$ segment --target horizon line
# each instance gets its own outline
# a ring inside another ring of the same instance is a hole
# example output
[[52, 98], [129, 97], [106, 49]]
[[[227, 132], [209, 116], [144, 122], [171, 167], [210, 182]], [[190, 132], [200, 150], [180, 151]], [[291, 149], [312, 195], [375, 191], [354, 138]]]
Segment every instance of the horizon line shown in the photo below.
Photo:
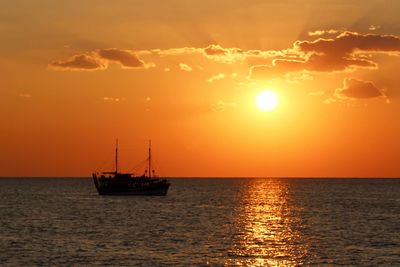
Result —
[[[162, 177], [157, 177], [155, 178], [178, 179], [400, 179], [400, 177], [390, 176], [375, 177], [373, 176], [364, 177], [358, 176], [309, 176], [311, 177], [303, 176], [215, 176], [217, 177], [209, 176], [164, 176]], [[28, 178], [33, 179], [76, 179], [91, 179], [91, 176], [0, 176], [0, 179], [24, 179]]]

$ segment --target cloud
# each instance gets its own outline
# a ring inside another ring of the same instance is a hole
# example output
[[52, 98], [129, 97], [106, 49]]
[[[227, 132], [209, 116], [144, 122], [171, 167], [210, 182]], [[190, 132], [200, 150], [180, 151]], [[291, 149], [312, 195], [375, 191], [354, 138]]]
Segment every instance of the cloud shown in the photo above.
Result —
[[116, 102], [125, 101], [126, 99], [127, 98], [112, 97], [103, 97], [103, 100], [106, 102]]
[[213, 44], [209, 46], [205, 48], [204, 47], [203, 54], [204, 54], [206, 58], [216, 61], [224, 63], [230, 64], [235, 62], [244, 60], [246, 58], [246, 54], [241, 49], [237, 48], [224, 48], [219, 45]]
[[214, 75], [210, 77], [207, 81], [210, 83], [214, 82], [215, 81], [220, 80], [225, 78], [225, 75], [223, 73], [219, 73], [219, 74]]
[[99, 49], [97, 52], [100, 57], [109, 61], [118, 63], [124, 68], [147, 68], [153, 66], [153, 64], [146, 64], [133, 52], [129, 50], [123, 50], [115, 48], [110, 48], [108, 49]]
[[230, 51], [227, 49], [225, 49], [220, 46], [221, 45], [212, 44], [204, 49], [204, 53], [208, 56], [218, 56], [225, 55]]
[[271, 58], [279, 55], [283, 55], [281, 51], [269, 50], [265, 51], [259, 50], [249, 50], [245, 51], [239, 48], [231, 47], [233, 48], [224, 48], [217, 44], [212, 44], [204, 48], [190, 47], [175, 48], [160, 50], [162, 49], [154, 49], [150, 51], [161, 56], [174, 56], [185, 55], [202, 54], [208, 59], [226, 64], [230, 64], [238, 61], [242, 61], [249, 57]]
[[380, 26], [378, 25], [370, 25], [368, 29], [368, 30], [373, 31], [380, 29]]
[[173, 48], [161, 50], [162, 49], [151, 50], [155, 53], [162, 56], [174, 56], [181, 55], [196, 54], [200, 54], [204, 51], [203, 50], [202, 48], [188, 47], [183, 47], [181, 48]]
[[272, 65], [258, 65], [250, 67], [249, 78], [256, 80], [269, 80], [279, 78], [283, 78], [287, 81], [296, 83], [300, 81], [313, 80], [313, 78], [310, 74], [312, 67], [308, 66], [306, 61], [292, 60], [275, 60]]
[[[107, 69], [110, 62], [120, 64], [122, 68], [137, 69], [155, 67], [155, 64], [151, 62], [147, 63], [141, 57], [160, 57], [190, 55], [201, 55], [210, 60], [226, 64], [230, 64], [244, 60], [248, 57], [255, 58], [271, 58], [279, 56], [284, 57], [289, 56], [281, 51], [269, 50], [265, 51], [257, 50], [250, 50], [244, 51], [238, 48], [224, 48], [217, 44], [213, 44], [204, 48], [192, 47], [173, 48], [167, 49], [137, 50], [127, 50], [116, 48], [99, 49], [82, 54], [74, 55], [66, 60], [55, 61], [49, 64], [49, 68], [56, 70], [73, 70], [80, 71], [85, 70], [90, 71]], [[187, 71], [193, 68], [184, 63], [187, 67], [180, 66], [181, 69]], [[170, 71], [170, 68], [164, 68], [165, 71]], [[203, 67], [198, 66], [202, 71]]]
[[26, 98], [30, 98], [33, 96], [31, 94], [27, 93], [21, 93], [20, 92], [19, 97]]
[[251, 66], [249, 72], [249, 78], [253, 79], [254, 80], [265, 80], [274, 79], [279, 77], [285, 73], [285, 70], [281, 70], [270, 65], [254, 65], [256, 66]]
[[259, 80], [268, 79], [274, 79], [282, 76], [286, 74], [286, 73], [297, 72], [304, 70], [306, 70], [306, 61], [299, 59], [276, 59], [272, 61], [272, 65], [256, 65], [250, 67], [249, 75], [251, 79]]
[[373, 69], [377, 68], [377, 64], [369, 59], [359, 57], [355, 57], [351, 55], [343, 55], [343, 56], [327, 54], [316, 54], [312, 53], [304, 60], [281, 59], [277, 59], [273, 60], [273, 66], [281, 72], [285, 73], [290, 72], [302, 71], [304, 70], [312, 72], [330, 72], [353, 71], [357, 68], [368, 68]]
[[[155, 63], [144, 63], [149, 58], [164, 58], [168, 61], [171, 56], [177, 57], [184, 55], [185, 59], [174, 61], [182, 62], [190, 56], [201, 56], [213, 61], [225, 64], [231, 64], [246, 61], [251, 65], [249, 71], [249, 78], [257, 80], [284, 78], [289, 81], [299, 82], [299, 80], [310, 79], [311, 75], [318, 73], [353, 72], [359, 69], [378, 69], [378, 65], [372, 55], [377, 53], [400, 56], [400, 38], [393, 35], [381, 35], [373, 33], [360, 33], [334, 29], [311, 31], [308, 36], [316, 36], [317, 40], [298, 40], [294, 42], [292, 47], [278, 51], [274, 50], [244, 50], [235, 47], [225, 48], [218, 44], [212, 44], [203, 48], [193, 47], [187, 47], [164, 49], [141, 50], [137, 51], [114, 48], [100, 49], [84, 54], [76, 55], [64, 61], [55, 61], [48, 65], [53, 69], [64, 70], [92, 70], [107, 69], [109, 62], [116, 62], [124, 68], [140, 69], [154, 67]], [[191, 66], [180, 62], [179, 68], [185, 71], [192, 71], [197, 65]], [[167, 67], [163, 71], [170, 71], [171, 69]], [[210, 82], [217, 80], [210, 77]], [[297, 73], [305, 74], [297, 77]]]
[[81, 55], [75, 55], [64, 61], [56, 61], [49, 64], [49, 68], [56, 70], [61, 70], [82, 71], [87, 71], [102, 70], [107, 68], [107, 63], [96, 57], [91, 55], [83, 54], [79, 54]]
[[148, 54], [148, 52], [156, 54], [162, 56], [177, 56], [184, 55], [203, 54], [207, 58], [211, 60], [223, 63], [230, 64], [235, 62], [244, 60], [248, 57], [254, 57], [269, 58], [280, 55], [283, 55], [281, 51], [269, 50], [265, 51], [259, 50], [249, 50], [245, 51], [239, 48], [232, 47], [230, 48], [224, 48], [217, 44], [212, 44], [204, 48], [192, 47], [173, 48], [167, 49], [154, 49], [150, 51], [144, 52], [147, 50], [136, 52], [139, 53]]
[[251, 66], [249, 74], [250, 78], [255, 79], [271, 79], [280, 77], [288, 73], [306, 71], [313, 73], [323, 72], [327, 73], [338, 72], [352, 72], [359, 68], [370, 69], [378, 69], [377, 63], [373, 61], [369, 55], [373, 53], [381, 53], [389, 55], [399, 55], [400, 51], [400, 38], [393, 35], [364, 34], [346, 31], [333, 38], [328, 39], [320, 38], [314, 41], [296, 41], [293, 46], [291, 57], [278, 57], [272, 60], [272, 65], [259, 65]]
[[334, 96], [339, 99], [360, 99], [377, 98], [381, 97], [382, 98], [386, 98], [384, 90], [378, 88], [373, 82], [369, 81], [365, 81], [353, 78], [347, 78], [344, 80], [344, 84], [342, 88], [337, 88], [334, 93]]
[[[114, 48], [109, 48], [107, 49], [99, 49], [94, 51], [87, 54], [81, 54], [75, 55], [66, 60], [55, 61], [49, 64], [49, 68], [56, 70], [62, 70], [85, 71], [103, 70], [108, 68], [108, 62], [114, 62], [120, 64], [122, 68], [133, 69], [154, 67], [156, 65], [153, 63], [146, 63], [137, 56], [135, 52], [129, 50], [125, 50]], [[138, 51], [142, 54], [145, 53], [142, 51]]]
[[182, 63], [180, 63], [179, 66], [181, 70], [189, 72], [192, 71], [192, 67], [189, 66], [189, 65]]
[[333, 55], [344, 56], [356, 51], [367, 52], [379, 52], [383, 53], [392, 52], [400, 52], [400, 38], [396, 36], [391, 35], [364, 34], [353, 32], [345, 31], [333, 39], [325, 39], [321, 38], [314, 41], [296, 41], [294, 46], [303, 52], [309, 52], [322, 53], [326, 55]]
[[336, 34], [340, 32], [340, 31], [335, 29], [332, 29], [328, 30], [315, 30], [317, 31], [308, 32], [308, 35], [311, 36], [320, 36], [328, 34]]
[[246, 60], [246, 58], [253, 58], [272, 59], [272, 64], [260, 64], [251, 66], [252, 78], [265, 78], [278, 77], [286, 74], [292, 72], [306, 71], [311, 72], [350, 72], [360, 68], [376, 69], [378, 64], [365, 55], [373, 53], [382, 53], [391, 54], [400, 53], [400, 38], [396, 36], [392, 35], [364, 34], [360, 33], [334, 29], [320, 30], [309, 32], [309, 36], [315, 36], [320, 37], [324, 35], [333, 35], [332, 38], [319, 38], [313, 41], [295, 41], [292, 48], [284, 49], [279, 51], [273, 50], [243, 50], [235, 47], [225, 48], [218, 44], [212, 44], [203, 48], [189, 47], [175, 48], [162, 50], [160, 49], [151, 50], [157, 54], [163, 56], [167, 55], [174, 56], [196, 54], [202, 53], [208, 59], [221, 63], [230, 64]]
[[285, 81], [289, 82], [290, 83], [299, 83], [303, 81], [311, 81], [315, 78], [306, 71], [299, 71], [301, 72], [297, 72], [289, 73], [285, 74], [284, 77]]
[[211, 106], [212, 106], [211, 110], [214, 111], [221, 111], [227, 108], [234, 108], [238, 106], [237, 103], [233, 102], [225, 102], [220, 100], [220, 101], [217, 102], [212, 104]]

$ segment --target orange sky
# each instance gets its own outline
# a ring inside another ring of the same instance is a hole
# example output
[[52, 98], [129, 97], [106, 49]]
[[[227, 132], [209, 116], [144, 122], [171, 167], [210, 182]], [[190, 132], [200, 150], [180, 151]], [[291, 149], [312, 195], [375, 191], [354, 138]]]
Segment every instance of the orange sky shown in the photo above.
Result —
[[[170, 176], [226, 176], [395, 177], [400, 177], [399, 69], [400, 65], [400, 2], [379, 0], [351, 1], [258, 1], [254, 0], [188, 1], [177, 0], [153, 1], [0, 1], [0, 176], [89, 176], [94, 169], [112, 169], [115, 138], [120, 140], [122, 170], [130, 170], [146, 157], [147, 140], [152, 139], [158, 174]], [[279, 106], [271, 112], [264, 112], [255, 107], [256, 94], [266, 89], [274, 90], [279, 99]]]

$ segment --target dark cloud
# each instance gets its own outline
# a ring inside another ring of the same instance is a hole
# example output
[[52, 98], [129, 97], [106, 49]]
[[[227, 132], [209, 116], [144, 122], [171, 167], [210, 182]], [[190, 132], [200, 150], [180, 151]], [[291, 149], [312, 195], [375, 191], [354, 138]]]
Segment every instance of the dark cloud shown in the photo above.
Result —
[[377, 68], [377, 64], [374, 62], [365, 58], [357, 57], [350, 55], [336, 56], [338, 55], [326, 54], [321, 55], [317, 54], [311, 54], [308, 58], [305, 63], [304, 69], [315, 72], [326, 72], [345, 71], [349, 71], [353, 70], [358, 67], [359, 68]]
[[377, 53], [396, 54], [400, 53], [400, 38], [392, 35], [363, 34], [346, 31], [331, 39], [326, 39], [320, 38], [314, 41], [295, 41], [293, 51], [297, 53], [297, 59], [280, 57], [273, 60], [271, 65], [258, 65], [250, 67], [250, 77], [254, 79], [269, 79], [279, 77], [291, 72], [305, 71], [314, 72], [332, 72], [353, 71], [358, 68], [378, 69], [378, 65], [366, 54], [373, 53]]
[[341, 57], [335, 55], [325, 54], [311, 54], [304, 60], [281, 59], [277, 59], [273, 61], [273, 66], [279, 69], [283, 72], [292, 72], [305, 70], [313, 72], [326, 72], [345, 71], [349, 71], [354, 69], [358, 67], [361, 68], [370, 68], [372, 69], [377, 68], [377, 64], [369, 59], [348, 55]]
[[332, 55], [346, 55], [357, 51], [368, 52], [400, 52], [400, 38], [396, 36], [392, 35], [364, 34], [346, 31], [339, 35], [333, 39], [323, 39], [321, 38], [314, 41], [298, 41], [293, 45], [304, 52], [314, 52]]
[[58, 70], [98, 70], [107, 68], [109, 62], [115, 62], [119, 64], [124, 68], [146, 68], [153, 67], [155, 63], [146, 63], [139, 58], [136, 54], [131, 51], [127, 50], [123, 50], [114, 48], [108, 49], [100, 49], [90, 53], [91, 54], [85, 54], [75, 55], [68, 59], [64, 61], [56, 61], [49, 64], [50, 68]]
[[319, 38], [313, 41], [295, 41], [292, 48], [277, 51], [273, 50], [243, 50], [235, 47], [225, 48], [217, 44], [212, 44], [204, 48], [186, 47], [160, 50], [162, 49], [134, 51], [115, 48], [99, 49], [87, 54], [77, 55], [65, 61], [57, 61], [50, 64], [52, 68], [79, 70], [89, 70], [106, 69], [109, 62], [116, 62], [124, 68], [148, 68], [156, 65], [152, 63], [146, 63], [139, 57], [154, 56], [172, 56], [202, 54], [208, 59], [222, 63], [231, 64], [248, 60], [247, 63], [251, 65], [249, 77], [253, 79], [271, 79], [295, 74], [299, 72], [310, 74], [317, 73], [350, 72], [360, 68], [369, 69], [375, 69], [379, 67], [372, 57], [372, 53], [382, 53], [392, 55], [400, 55], [400, 38], [393, 35], [366, 34], [332, 29], [327, 31], [316, 31], [309, 34], [320, 37], [329, 34], [328, 38]]
[[334, 96], [338, 98], [364, 99], [382, 97], [386, 97], [383, 90], [379, 89], [373, 82], [369, 81], [365, 81], [353, 78], [345, 78], [343, 87], [335, 90]]
[[64, 61], [56, 61], [49, 64], [49, 67], [53, 69], [62, 70], [82, 70], [91, 71], [105, 69], [107, 68], [107, 64], [101, 60], [97, 58], [90, 55], [82, 54], [78, 55], [75, 55], [68, 59]]
[[123, 50], [115, 48], [112, 48], [108, 49], [101, 49], [97, 51], [98, 55], [102, 58], [111, 61], [116, 62], [122, 65], [123, 67], [128, 68], [142, 68], [146, 67], [145, 63], [140, 59], [132, 52], [127, 50]]

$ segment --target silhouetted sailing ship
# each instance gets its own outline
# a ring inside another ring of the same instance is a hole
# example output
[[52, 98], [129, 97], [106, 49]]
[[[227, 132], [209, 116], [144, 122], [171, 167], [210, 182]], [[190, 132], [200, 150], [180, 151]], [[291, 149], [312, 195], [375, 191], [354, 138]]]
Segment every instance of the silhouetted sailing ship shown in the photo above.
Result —
[[97, 190], [100, 195], [140, 195], [163, 196], [167, 194], [170, 183], [167, 179], [163, 179], [154, 177], [154, 170], [151, 169], [151, 142], [149, 142], [148, 159], [148, 168], [145, 174], [141, 176], [136, 176], [131, 173], [122, 173], [118, 172], [118, 141], [117, 139], [115, 154], [115, 172], [107, 172], [93, 173], [92, 177]]

